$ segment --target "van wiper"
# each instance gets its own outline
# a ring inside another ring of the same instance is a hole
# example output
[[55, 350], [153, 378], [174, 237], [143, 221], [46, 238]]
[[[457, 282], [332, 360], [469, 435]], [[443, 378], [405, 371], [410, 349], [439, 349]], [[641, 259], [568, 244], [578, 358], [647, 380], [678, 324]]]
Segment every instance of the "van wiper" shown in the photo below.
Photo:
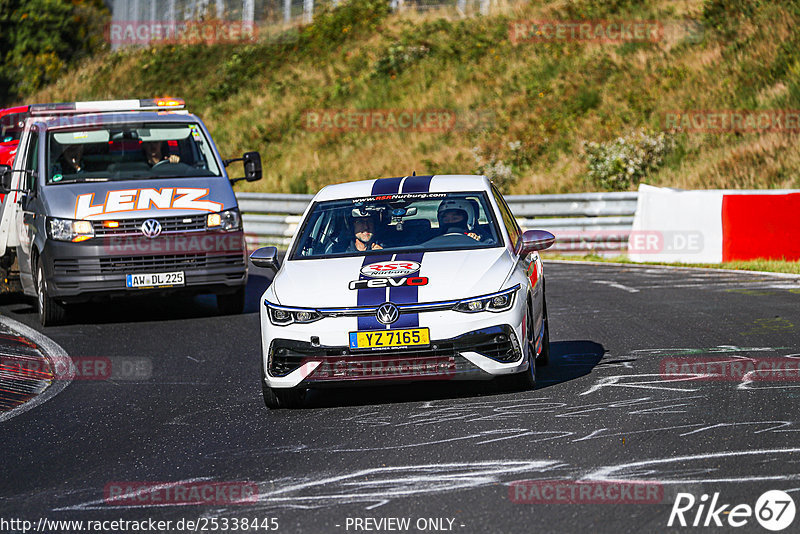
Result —
[[83, 178], [81, 179], [68, 179], [64, 180], [64, 179], [56, 181], [51, 180], [51, 184], [56, 184], [74, 183], [97, 182], [106, 182], [110, 179], [106, 178]]

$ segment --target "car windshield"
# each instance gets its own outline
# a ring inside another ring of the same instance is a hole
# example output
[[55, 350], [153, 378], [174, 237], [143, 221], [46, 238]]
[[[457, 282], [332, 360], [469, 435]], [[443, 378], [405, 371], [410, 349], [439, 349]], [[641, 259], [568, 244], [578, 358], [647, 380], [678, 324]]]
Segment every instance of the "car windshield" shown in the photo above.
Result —
[[315, 204], [305, 220], [290, 259], [322, 258], [365, 255], [376, 252], [457, 250], [494, 247], [502, 245], [496, 221], [484, 192], [465, 193], [413, 193], [319, 202]]
[[15, 141], [19, 141], [24, 127], [24, 122], [28, 115], [27, 113], [14, 113], [3, 116], [0, 120], [0, 142], [5, 143]]
[[160, 122], [102, 126], [70, 131], [51, 131], [48, 135], [48, 165], [47, 184], [176, 177], [204, 177], [221, 176], [212, 148], [198, 124]]

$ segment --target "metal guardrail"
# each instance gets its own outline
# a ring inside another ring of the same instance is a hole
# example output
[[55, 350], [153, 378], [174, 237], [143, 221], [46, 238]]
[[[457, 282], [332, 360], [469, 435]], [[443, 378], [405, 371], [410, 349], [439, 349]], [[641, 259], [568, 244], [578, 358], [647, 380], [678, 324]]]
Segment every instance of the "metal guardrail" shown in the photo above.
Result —
[[[561, 252], [612, 254], [627, 251], [628, 237], [632, 227], [638, 196], [636, 192], [594, 193], [543, 195], [507, 196], [506, 200], [523, 230], [534, 228], [548, 230], [556, 235], [557, 241], [551, 250]], [[242, 214], [249, 247], [268, 245], [287, 246], [296, 229], [302, 214], [314, 195], [255, 193], [238, 193], [237, 197]]]

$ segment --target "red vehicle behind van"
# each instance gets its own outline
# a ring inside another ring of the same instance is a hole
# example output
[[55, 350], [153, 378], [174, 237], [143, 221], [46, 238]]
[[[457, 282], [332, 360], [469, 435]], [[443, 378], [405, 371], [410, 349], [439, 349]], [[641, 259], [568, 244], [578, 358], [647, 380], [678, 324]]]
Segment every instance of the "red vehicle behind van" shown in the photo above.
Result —
[[29, 115], [29, 106], [22, 106], [4, 109], [0, 109], [0, 165], [13, 165], [13, 161], [17, 151], [19, 140], [23, 130], [25, 120]]

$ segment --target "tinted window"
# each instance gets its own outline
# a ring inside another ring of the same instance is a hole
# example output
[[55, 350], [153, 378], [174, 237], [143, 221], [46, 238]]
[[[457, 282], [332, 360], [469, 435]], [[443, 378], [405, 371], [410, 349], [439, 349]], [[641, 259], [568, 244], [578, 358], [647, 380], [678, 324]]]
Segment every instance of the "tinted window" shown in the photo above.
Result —
[[70, 131], [60, 130], [52, 131], [48, 133], [47, 174], [47, 184], [53, 184], [81, 182], [176, 177], [197, 177], [222, 176], [211, 146], [198, 124], [172, 123], [155, 123], [112, 125]]
[[494, 247], [501, 245], [500, 234], [486, 195], [481, 192], [468, 193], [424, 193], [402, 194], [339, 200], [316, 203], [305, 220], [291, 259], [363, 255], [377, 251], [387, 252], [453, 250]]
[[521, 238], [522, 233], [510, 209], [502, 196], [496, 188], [492, 185], [492, 191], [499, 208], [504, 225], [506, 228], [511, 241], [512, 246], [516, 250]]

